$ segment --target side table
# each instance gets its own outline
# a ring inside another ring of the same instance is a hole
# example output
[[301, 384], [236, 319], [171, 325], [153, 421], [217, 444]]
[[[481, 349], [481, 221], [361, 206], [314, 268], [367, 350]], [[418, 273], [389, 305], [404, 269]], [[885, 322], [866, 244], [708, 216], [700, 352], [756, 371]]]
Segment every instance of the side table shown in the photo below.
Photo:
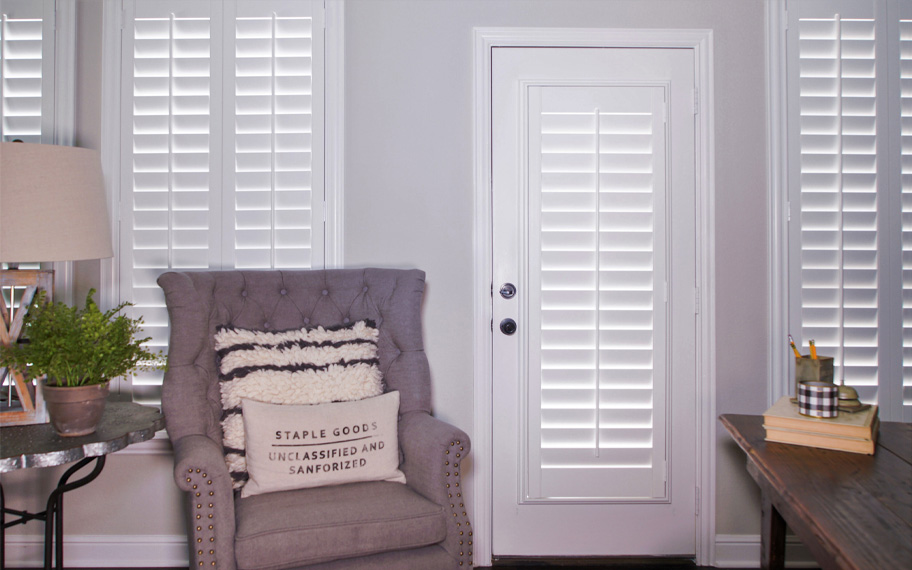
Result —
[[[164, 428], [164, 418], [158, 409], [130, 402], [108, 400], [104, 413], [95, 433], [79, 437], [59, 437], [50, 424], [3, 427], [0, 431], [0, 473], [29, 468], [54, 466], [77, 462], [65, 472], [48, 498], [46, 510], [40, 513], [30, 513], [6, 508], [0, 483], [0, 544], [4, 552], [0, 556], [0, 570], [5, 570], [5, 528], [35, 520], [45, 521], [44, 569], [52, 569], [52, 553], [56, 544], [56, 568], [63, 568], [63, 494], [92, 482], [103, 469], [106, 455], [123, 449], [130, 445], [151, 439], [156, 432]], [[94, 468], [83, 478], [70, 482], [71, 477], [94, 461]], [[9, 522], [5, 521], [7, 513], [17, 518]]]

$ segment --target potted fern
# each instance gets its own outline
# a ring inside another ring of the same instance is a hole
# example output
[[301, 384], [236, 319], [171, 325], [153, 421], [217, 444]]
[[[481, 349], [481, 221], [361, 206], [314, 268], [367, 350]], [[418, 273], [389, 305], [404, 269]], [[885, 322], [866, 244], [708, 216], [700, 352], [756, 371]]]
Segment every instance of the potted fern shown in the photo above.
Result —
[[24, 318], [23, 337], [27, 340], [11, 347], [0, 347], [0, 365], [18, 370], [30, 380], [46, 378], [42, 387], [50, 421], [60, 436], [81, 436], [94, 432], [103, 412], [110, 380], [136, 370], [160, 368], [161, 354], [148, 351], [143, 345], [149, 338], [136, 339], [143, 321], [118, 314], [128, 303], [124, 303], [104, 313], [93, 301], [93, 289], [88, 293], [84, 308], [78, 309], [61, 302], [48, 302], [44, 290], [38, 293]]

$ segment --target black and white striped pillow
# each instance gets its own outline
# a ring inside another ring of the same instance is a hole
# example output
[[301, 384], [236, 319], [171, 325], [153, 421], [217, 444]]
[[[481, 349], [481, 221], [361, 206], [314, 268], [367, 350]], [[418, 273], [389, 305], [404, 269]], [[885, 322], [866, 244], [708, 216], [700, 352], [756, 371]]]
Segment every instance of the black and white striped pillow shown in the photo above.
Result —
[[245, 455], [245, 438], [241, 402], [246, 399], [275, 404], [313, 404], [357, 400], [382, 394], [383, 389], [377, 349], [378, 329], [373, 321], [367, 320], [329, 328], [318, 327], [279, 332], [260, 331], [224, 326], [218, 328], [214, 337], [223, 411], [222, 420], [224, 452], [235, 489], [241, 489], [248, 478]]

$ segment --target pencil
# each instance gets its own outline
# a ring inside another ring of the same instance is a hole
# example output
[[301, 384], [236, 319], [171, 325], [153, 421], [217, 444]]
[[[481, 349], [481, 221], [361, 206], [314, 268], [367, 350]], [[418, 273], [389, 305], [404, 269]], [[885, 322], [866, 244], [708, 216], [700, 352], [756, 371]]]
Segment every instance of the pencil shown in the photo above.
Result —
[[797, 359], [798, 358], [802, 358], [802, 357], [796, 346], [791, 334], [788, 334], [788, 336], [789, 344], [793, 351]]
[[809, 342], [810, 350], [810, 354], [811, 358], [816, 360], [818, 358], [816, 349], [815, 342], [812, 338]]

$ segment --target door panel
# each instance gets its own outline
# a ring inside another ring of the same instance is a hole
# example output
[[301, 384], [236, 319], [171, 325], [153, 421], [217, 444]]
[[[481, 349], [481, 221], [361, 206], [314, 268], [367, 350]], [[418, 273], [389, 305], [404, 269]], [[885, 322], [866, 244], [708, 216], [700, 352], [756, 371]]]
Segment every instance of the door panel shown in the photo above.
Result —
[[493, 58], [493, 136], [494, 288], [511, 281], [519, 290], [513, 298], [494, 297], [495, 322], [510, 317], [518, 322], [516, 334], [494, 334], [494, 555], [689, 555], [695, 552], [695, 312], [693, 51], [670, 49], [495, 48]]

